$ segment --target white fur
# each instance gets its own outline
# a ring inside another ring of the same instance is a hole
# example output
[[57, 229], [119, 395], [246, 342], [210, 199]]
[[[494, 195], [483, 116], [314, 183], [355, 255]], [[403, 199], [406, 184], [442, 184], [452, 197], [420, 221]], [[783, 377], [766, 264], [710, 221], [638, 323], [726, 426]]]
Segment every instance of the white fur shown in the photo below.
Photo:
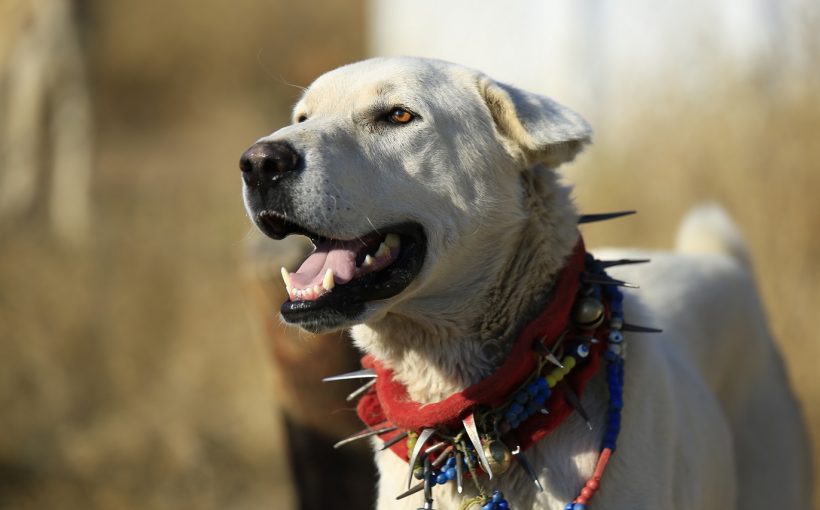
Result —
[[[404, 58], [370, 60], [341, 68], [318, 78], [295, 108], [294, 119], [306, 115], [308, 120], [283, 128], [262, 140], [287, 140], [305, 157], [305, 171], [290, 191], [296, 207], [294, 218], [317, 232], [347, 239], [396, 222], [412, 220], [424, 226], [430, 244], [423, 270], [409, 288], [393, 298], [370, 304], [352, 329], [356, 344], [391, 367], [416, 401], [435, 402], [488, 375], [503, 359], [522, 324], [539, 310], [554, 277], [577, 240], [576, 213], [567, 188], [559, 184], [554, 168], [573, 157], [590, 138], [590, 130], [581, 117], [547, 99], [496, 82], [475, 71], [439, 61]], [[678, 253], [607, 252], [604, 257], [651, 256], [653, 264], [613, 269], [611, 275], [639, 283], [643, 288], [626, 296], [627, 321], [664, 328], [662, 335], [628, 334], [629, 352], [626, 368], [625, 405], [619, 446], [590, 509], [605, 510], [809, 508], [808, 448], [799, 411], [790, 391], [784, 369], [771, 340], [752, 277], [738, 255], [746, 252], [740, 237], [724, 213], [696, 213], [683, 229]], [[560, 509], [576, 495], [593, 470], [600, 441], [607, 396], [600, 377], [595, 378], [583, 399], [596, 429], [590, 433], [576, 416], [527, 452], [546, 490], [538, 494], [518, 467], [494, 480], [515, 509]], [[388, 451], [376, 455], [380, 475], [378, 509], [415, 509], [422, 506], [420, 494], [398, 502], [393, 498], [406, 488], [407, 464]], [[407, 126], [380, 126], [374, 118], [396, 104], [408, 107], [421, 117]], [[448, 487], [435, 488], [435, 509], [457, 509], [462, 500]]]

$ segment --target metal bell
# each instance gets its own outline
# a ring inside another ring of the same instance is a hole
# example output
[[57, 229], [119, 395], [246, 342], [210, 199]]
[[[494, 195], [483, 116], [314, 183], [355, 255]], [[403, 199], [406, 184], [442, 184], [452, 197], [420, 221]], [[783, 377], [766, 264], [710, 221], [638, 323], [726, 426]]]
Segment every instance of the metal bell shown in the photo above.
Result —
[[575, 321], [580, 328], [587, 329], [595, 329], [603, 323], [605, 310], [603, 304], [597, 299], [590, 297], [583, 297], [576, 305], [574, 313]]
[[512, 455], [510, 451], [501, 441], [495, 440], [488, 440], [483, 445], [483, 449], [488, 462], [493, 472], [499, 474], [506, 472], [510, 467], [512, 460]]

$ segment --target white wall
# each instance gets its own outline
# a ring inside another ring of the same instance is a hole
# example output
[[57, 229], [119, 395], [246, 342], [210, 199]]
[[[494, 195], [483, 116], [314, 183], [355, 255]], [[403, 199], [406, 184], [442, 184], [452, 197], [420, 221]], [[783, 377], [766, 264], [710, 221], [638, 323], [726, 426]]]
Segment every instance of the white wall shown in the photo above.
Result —
[[370, 52], [374, 55], [420, 55], [451, 60], [477, 68], [497, 78], [552, 97], [584, 113], [597, 126], [620, 115], [648, 93], [656, 93], [673, 79], [693, 93], [706, 93], [715, 79], [719, 79], [717, 65], [729, 62], [740, 71], [749, 71], [765, 62], [768, 67], [796, 65], [803, 4], [817, 6], [817, 0], [622, 0], [610, 2], [597, 0], [370, 0]]

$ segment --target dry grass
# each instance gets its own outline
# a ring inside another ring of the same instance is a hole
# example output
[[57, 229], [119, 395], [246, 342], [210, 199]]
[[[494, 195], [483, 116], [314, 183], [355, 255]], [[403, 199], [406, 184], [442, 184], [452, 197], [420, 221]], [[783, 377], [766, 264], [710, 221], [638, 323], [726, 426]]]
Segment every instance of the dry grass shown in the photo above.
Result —
[[[325, 0], [315, 16], [304, 7], [241, 0], [224, 11], [197, 9], [195, 1], [90, 2], [90, 41], [100, 137], [95, 179], [96, 237], [86, 249], [68, 250], [49, 237], [41, 210], [0, 230], [0, 404], [3, 414], [0, 442], [0, 508], [166, 509], [177, 508], [287, 508], [293, 505], [281, 456], [264, 348], [251, 337], [238, 275], [239, 255], [248, 227], [239, 198], [238, 155], [253, 139], [285, 120], [286, 106], [298, 92], [283, 82], [305, 83], [322, 71], [362, 54], [361, 13], [342, 0]], [[683, 99], [670, 89], [663, 98], [648, 98], [623, 133], [597, 131], [597, 144], [570, 169], [583, 210], [638, 208], [640, 216], [585, 230], [592, 243], [670, 247], [677, 221], [692, 204], [716, 199], [727, 206], [747, 235], [770, 316], [816, 440], [820, 445], [820, 382], [813, 361], [820, 358], [813, 308], [820, 302], [820, 203], [815, 196], [820, 188], [820, 102], [816, 83], [770, 88], [765, 80], [730, 79], [734, 72], [724, 68], [725, 79], [708, 98]]]

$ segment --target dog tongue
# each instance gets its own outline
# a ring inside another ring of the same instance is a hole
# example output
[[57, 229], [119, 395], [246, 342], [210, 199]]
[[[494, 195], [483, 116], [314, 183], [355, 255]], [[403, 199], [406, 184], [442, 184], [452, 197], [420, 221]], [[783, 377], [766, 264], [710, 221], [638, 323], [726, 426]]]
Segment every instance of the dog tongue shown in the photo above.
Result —
[[301, 289], [321, 285], [328, 268], [333, 270], [334, 279], [337, 284], [343, 284], [349, 282], [355, 274], [357, 252], [363, 248], [361, 240], [351, 241], [328, 241], [318, 244], [315, 251], [304, 261], [296, 272], [291, 274], [291, 284], [293, 288]]

